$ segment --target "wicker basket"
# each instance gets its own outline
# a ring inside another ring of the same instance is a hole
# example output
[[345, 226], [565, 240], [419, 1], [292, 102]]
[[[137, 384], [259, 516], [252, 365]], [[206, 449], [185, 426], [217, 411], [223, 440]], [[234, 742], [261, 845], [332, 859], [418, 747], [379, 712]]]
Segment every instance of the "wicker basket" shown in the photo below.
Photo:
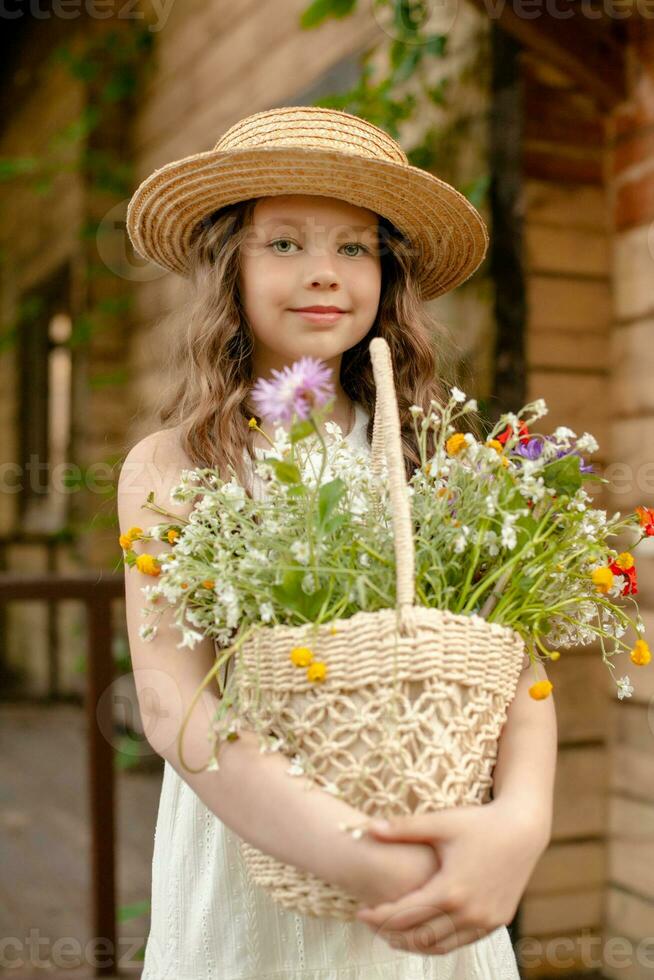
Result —
[[[400, 428], [389, 347], [383, 338], [374, 338], [369, 346], [377, 390], [371, 464], [378, 474], [386, 453], [396, 558], [397, 608], [356, 614], [318, 627], [277, 626], [258, 630], [243, 644], [236, 657], [235, 681], [247, 726], [247, 705], [256, 699], [260, 719], [262, 710], [272, 732], [293, 743], [314, 768], [313, 779], [317, 785], [336, 784], [343, 799], [369, 816], [403, 814], [488, 802], [500, 733], [517, 686], [525, 651], [523, 640], [515, 631], [480, 618], [414, 605], [414, 553], [412, 520], [400, 439]], [[283, 906], [307, 915], [352, 919], [360, 903], [337, 886], [282, 862], [241, 841], [241, 852], [249, 877]], [[288, 659], [290, 649], [307, 644], [328, 666], [327, 679], [316, 685]]]

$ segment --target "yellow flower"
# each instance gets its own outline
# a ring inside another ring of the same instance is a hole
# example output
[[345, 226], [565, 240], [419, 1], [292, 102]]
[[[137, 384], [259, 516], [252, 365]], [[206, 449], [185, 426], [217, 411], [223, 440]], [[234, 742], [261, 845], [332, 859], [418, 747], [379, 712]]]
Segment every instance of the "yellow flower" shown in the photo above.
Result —
[[207, 589], [213, 589], [215, 584], [214, 580], [210, 579], [209, 579], [201, 581], [202, 586]]
[[557, 661], [560, 657], [560, 652], [558, 651], [552, 651], [549, 655], [549, 659], [555, 661]]
[[546, 699], [550, 694], [553, 689], [552, 683], [548, 680], [542, 680], [533, 684], [529, 689], [529, 693], [532, 698], [538, 700]]
[[331, 636], [332, 635], [336, 635], [339, 631], [337, 627], [336, 626], [332, 626], [330, 629]]
[[160, 574], [161, 568], [155, 557], [150, 554], [143, 554], [138, 556], [135, 563], [138, 570], [144, 574], [157, 577]]
[[626, 570], [630, 568], [634, 565], [634, 560], [633, 556], [628, 552], [623, 552], [618, 555], [615, 562], [621, 569]]
[[608, 566], [603, 566], [592, 570], [592, 580], [598, 591], [605, 594], [609, 592], [613, 584], [613, 574], [611, 570]]
[[251, 428], [256, 428], [258, 424], [257, 421], [256, 417], [251, 417], [248, 422], [248, 426]]
[[290, 658], [294, 665], [300, 667], [306, 667], [312, 663], [314, 654], [308, 647], [294, 647], [290, 653]]
[[501, 463], [505, 468], [509, 466], [509, 461], [507, 457], [503, 455], [499, 458]]
[[463, 433], [455, 433], [447, 439], [445, 446], [447, 453], [452, 456], [459, 454], [467, 445], [467, 441]]
[[180, 536], [178, 531], [173, 528], [168, 530], [166, 535], [168, 542], [172, 545], [176, 539]]
[[130, 550], [133, 541], [138, 540], [143, 532], [142, 528], [133, 525], [125, 534], [120, 534], [119, 541], [120, 545], [123, 550]]
[[430, 475], [431, 469], [431, 465], [432, 464], [428, 463], [424, 465], [423, 470], [426, 475]]
[[314, 682], [324, 681], [327, 671], [327, 667], [325, 663], [320, 661], [316, 661], [307, 668], [307, 677], [309, 681]]
[[641, 640], [636, 641], [634, 648], [630, 653], [630, 657], [633, 663], [639, 666], [646, 665], [651, 661], [651, 652], [647, 642], [641, 639]]
[[499, 440], [495, 439], [492, 439], [487, 441], [486, 445], [491, 448], [493, 448], [501, 455], [503, 452], [504, 448]]

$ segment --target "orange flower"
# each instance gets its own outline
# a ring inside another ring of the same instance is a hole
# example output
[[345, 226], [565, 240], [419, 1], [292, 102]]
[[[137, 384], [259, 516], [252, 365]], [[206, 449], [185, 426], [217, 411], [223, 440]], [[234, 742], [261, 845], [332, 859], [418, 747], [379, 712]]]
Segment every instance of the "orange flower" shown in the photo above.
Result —
[[592, 580], [598, 591], [604, 594], [608, 594], [613, 584], [613, 573], [610, 568], [606, 566], [602, 566], [593, 570], [591, 575]]
[[529, 693], [532, 698], [538, 700], [546, 699], [550, 694], [553, 689], [552, 683], [548, 680], [542, 680], [533, 684], [529, 689]]
[[313, 662], [313, 653], [308, 647], [294, 647], [290, 653], [290, 658], [294, 665], [300, 667], [307, 667]]
[[634, 649], [630, 652], [630, 657], [633, 663], [639, 666], [647, 665], [651, 660], [651, 651], [646, 641], [639, 639], [635, 644]]
[[168, 542], [172, 545], [176, 539], [180, 536], [179, 532], [176, 529], [172, 528], [168, 530], [166, 535]]
[[214, 580], [210, 579], [207, 579], [202, 581], [202, 586], [207, 589], [211, 589], [210, 590], [214, 588], [215, 584]]
[[143, 532], [142, 528], [134, 526], [130, 528], [126, 533], [119, 536], [119, 543], [122, 549], [126, 551], [131, 549], [133, 541], [138, 540]]
[[448, 438], [445, 444], [446, 451], [451, 456], [455, 456], [464, 450], [468, 444], [464, 434], [457, 432]]
[[325, 679], [327, 671], [327, 667], [325, 663], [320, 661], [316, 661], [307, 668], [307, 677], [310, 682], [319, 682]]
[[646, 536], [650, 536], [654, 535], [654, 509], [641, 506], [637, 506], [636, 509], [640, 524], [644, 529]]
[[624, 570], [631, 568], [634, 564], [634, 560], [633, 556], [628, 552], [623, 552], [618, 555], [614, 563], [620, 568]]
[[143, 554], [138, 556], [135, 563], [138, 570], [144, 574], [156, 577], [160, 574], [161, 568], [155, 557], [150, 554]]

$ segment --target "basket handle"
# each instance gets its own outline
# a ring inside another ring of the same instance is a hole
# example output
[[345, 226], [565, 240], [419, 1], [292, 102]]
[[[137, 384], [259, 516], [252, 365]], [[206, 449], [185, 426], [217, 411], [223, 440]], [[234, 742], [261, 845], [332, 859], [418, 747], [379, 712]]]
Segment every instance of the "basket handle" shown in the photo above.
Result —
[[388, 472], [396, 564], [397, 610], [403, 633], [410, 627], [411, 611], [414, 607], [415, 585], [415, 553], [413, 535], [413, 524], [401, 440], [400, 420], [394, 383], [390, 350], [387, 341], [381, 337], [375, 337], [370, 341], [369, 348], [376, 388], [376, 398], [372, 442], [372, 470], [375, 477], [380, 475], [382, 462], [385, 456]]

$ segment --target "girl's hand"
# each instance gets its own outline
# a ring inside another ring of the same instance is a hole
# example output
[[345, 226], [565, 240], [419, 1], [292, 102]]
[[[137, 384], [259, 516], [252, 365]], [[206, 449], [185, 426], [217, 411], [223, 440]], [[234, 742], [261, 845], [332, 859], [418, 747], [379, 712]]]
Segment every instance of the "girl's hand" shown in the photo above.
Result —
[[541, 822], [524, 816], [498, 798], [487, 804], [448, 808], [434, 813], [395, 817], [388, 832], [379, 832], [372, 823], [367, 832], [379, 841], [421, 841], [430, 843], [441, 860], [440, 869], [422, 886], [406, 894], [400, 900], [358, 910], [356, 917], [367, 924], [393, 947], [423, 954], [442, 954], [479, 939], [502, 925], [510, 924], [537, 861], [547, 845], [548, 839]]

